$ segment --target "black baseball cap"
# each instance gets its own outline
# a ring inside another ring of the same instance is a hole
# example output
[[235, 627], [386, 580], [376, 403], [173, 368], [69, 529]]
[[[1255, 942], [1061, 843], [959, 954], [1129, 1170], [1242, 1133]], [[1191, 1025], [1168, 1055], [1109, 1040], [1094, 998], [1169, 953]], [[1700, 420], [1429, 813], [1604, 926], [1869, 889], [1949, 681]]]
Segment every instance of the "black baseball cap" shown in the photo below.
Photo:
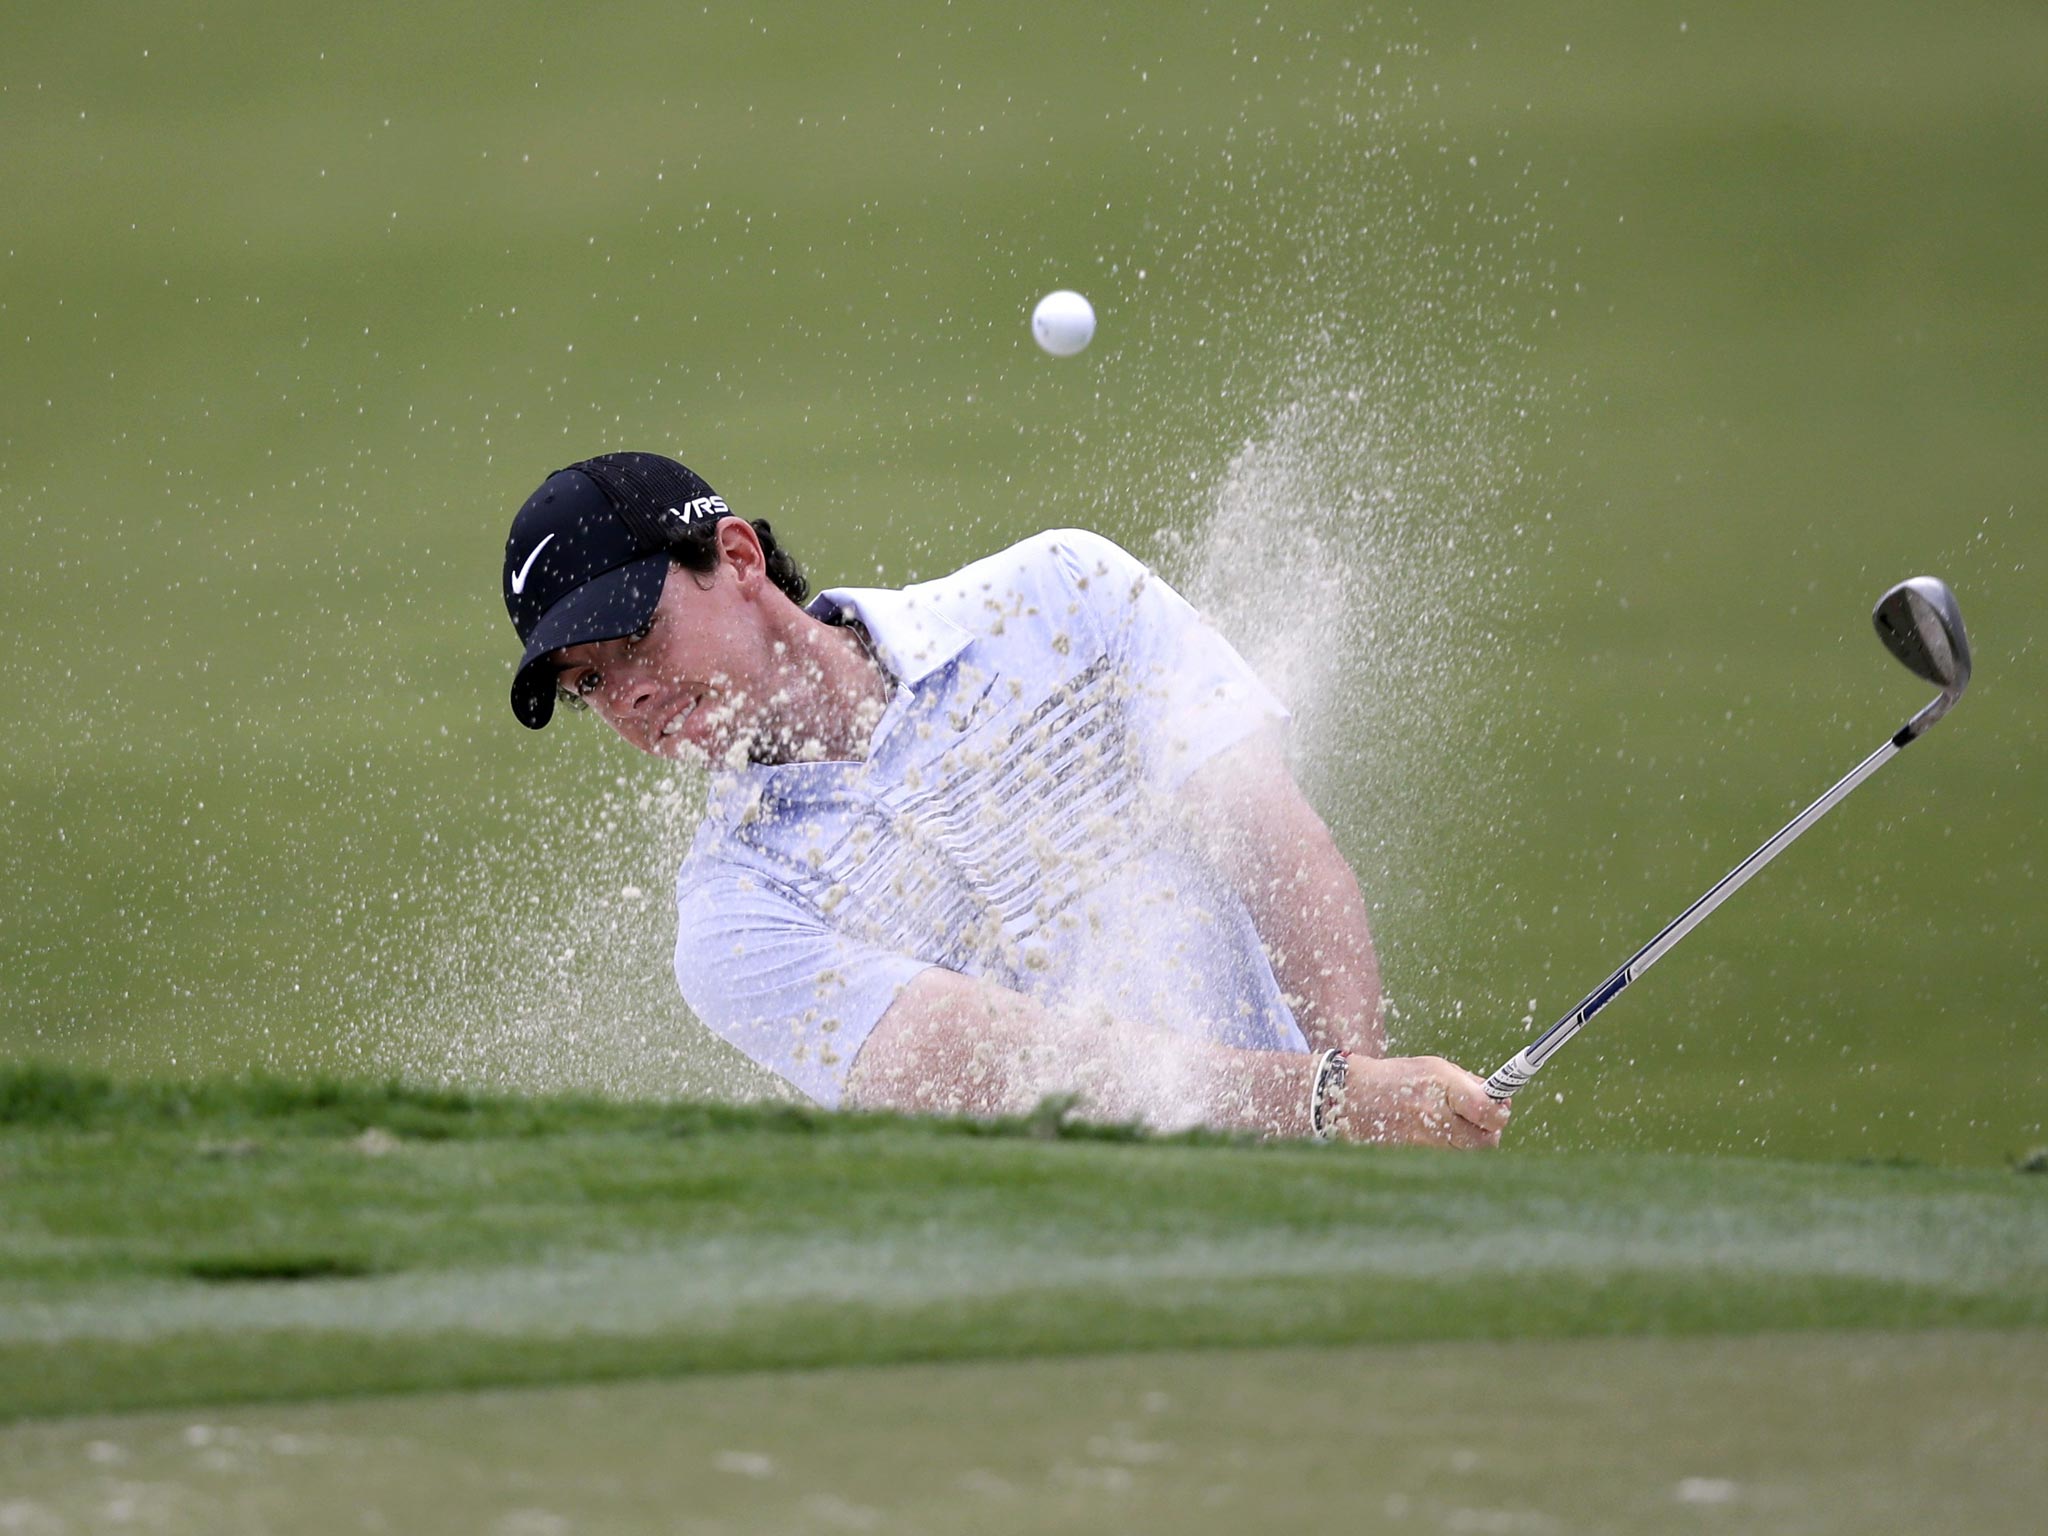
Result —
[[645, 626], [659, 601], [676, 535], [734, 514], [698, 475], [674, 460], [652, 453], [618, 452], [584, 460], [552, 473], [515, 514], [505, 552], [503, 600], [524, 647], [511, 688], [512, 708], [522, 724], [537, 730], [549, 723], [555, 703], [555, 670], [547, 656], [561, 648], [629, 636]]

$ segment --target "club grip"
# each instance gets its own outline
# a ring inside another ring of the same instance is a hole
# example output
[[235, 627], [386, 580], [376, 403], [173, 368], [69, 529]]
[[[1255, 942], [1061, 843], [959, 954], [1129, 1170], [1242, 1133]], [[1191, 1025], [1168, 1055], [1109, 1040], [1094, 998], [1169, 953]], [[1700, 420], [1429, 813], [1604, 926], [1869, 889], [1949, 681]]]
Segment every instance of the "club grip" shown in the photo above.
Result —
[[1531, 1079], [1538, 1068], [1525, 1049], [1499, 1068], [1485, 1081], [1485, 1092], [1496, 1101], [1507, 1099]]

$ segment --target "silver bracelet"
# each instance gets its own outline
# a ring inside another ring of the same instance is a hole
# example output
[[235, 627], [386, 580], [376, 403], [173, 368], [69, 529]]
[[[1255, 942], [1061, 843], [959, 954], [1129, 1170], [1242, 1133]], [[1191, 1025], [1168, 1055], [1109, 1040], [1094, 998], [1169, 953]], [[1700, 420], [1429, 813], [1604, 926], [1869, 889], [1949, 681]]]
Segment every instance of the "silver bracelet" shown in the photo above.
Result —
[[1318, 1058], [1312, 1082], [1310, 1111], [1312, 1136], [1318, 1140], [1330, 1140], [1335, 1133], [1329, 1112], [1339, 1100], [1348, 1075], [1348, 1052], [1341, 1049], [1327, 1049]]

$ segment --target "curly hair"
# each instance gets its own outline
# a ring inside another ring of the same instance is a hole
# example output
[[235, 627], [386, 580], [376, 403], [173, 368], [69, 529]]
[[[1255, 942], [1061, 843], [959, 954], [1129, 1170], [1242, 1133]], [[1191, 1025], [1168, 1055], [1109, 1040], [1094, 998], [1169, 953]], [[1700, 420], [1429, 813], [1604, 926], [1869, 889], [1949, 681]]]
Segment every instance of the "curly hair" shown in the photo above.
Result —
[[[764, 557], [766, 574], [776, 587], [801, 606], [809, 595], [808, 584], [794, 556], [781, 547], [767, 519], [746, 519], [758, 536]], [[666, 549], [674, 563], [697, 574], [709, 574], [716, 570], [720, 557], [715, 532], [723, 518], [678, 530], [668, 537]]]

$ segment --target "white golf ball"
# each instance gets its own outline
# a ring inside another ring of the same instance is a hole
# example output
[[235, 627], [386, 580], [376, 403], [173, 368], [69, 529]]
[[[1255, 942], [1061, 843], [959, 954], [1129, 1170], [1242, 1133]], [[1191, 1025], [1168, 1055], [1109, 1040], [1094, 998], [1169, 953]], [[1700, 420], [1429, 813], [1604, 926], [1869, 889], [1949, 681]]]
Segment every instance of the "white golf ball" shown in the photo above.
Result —
[[1059, 290], [1050, 293], [1040, 300], [1032, 315], [1031, 327], [1034, 338], [1045, 351], [1056, 357], [1075, 356], [1089, 345], [1095, 330], [1095, 314], [1088, 300], [1080, 293], [1069, 290]]

